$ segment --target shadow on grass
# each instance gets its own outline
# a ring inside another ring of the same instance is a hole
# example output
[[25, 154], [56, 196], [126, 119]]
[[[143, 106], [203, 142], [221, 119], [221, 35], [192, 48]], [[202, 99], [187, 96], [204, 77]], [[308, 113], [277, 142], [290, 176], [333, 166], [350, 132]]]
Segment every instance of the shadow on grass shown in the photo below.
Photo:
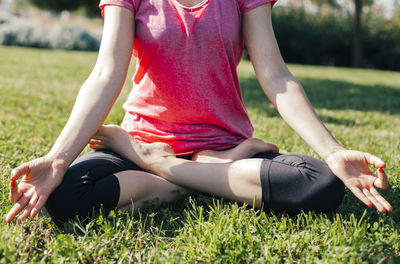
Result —
[[[300, 83], [302, 84], [310, 100], [314, 107], [333, 110], [346, 110], [369, 111], [375, 111], [390, 114], [400, 114], [400, 90], [392, 87], [380, 85], [362, 85], [344, 81], [315, 79], [309, 78], [299, 78]], [[257, 109], [264, 112], [269, 116], [274, 117], [279, 115], [274, 109], [265, 96], [257, 81], [256, 77], [248, 77], [246, 78], [241, 78], [240, 83], [242, 88], [244, 100], [247, 107], [251, 109]], [[346, 119], [320, 116], [323, 121], [346, 125], [354, 125], [356, 121], [350, 119]]]
[[[103, 210], [92, 213], [90, 218], [82, 219], [77, 218], [58, 225], [54, 225], [56, 233], [64, 233], [75, 234], [83, 236], [86, 235], [85, 230], [90, 229], [95, 232], [103, 232], [105, 226], [110, 226], [114, 228], [117, 225], [116, 222], [123, 223], [135, 222], [131, 227], [138, 230], [152, 234], [157, 230], [162, 233], [162, 237], [175, 237], [178, 230], [182, 229], [185, 225], [188, 215], [188, 211], [194, 208], [203, 207], [205, 217], [211, 211], [210, 206], [213, 202], [214, 197], [201, 194], [194, 195], [182, 195], [171, 202], [158, 205], [158, 199], [148, 201], [144, 207], [137, 211], [120, 211], [108, 213]], [[226, 200], [221, 203], [229, 203]], [[215, 202], [219, 199], [215, 197]]]
[[[215, 206], [228, 207], [236, 202], [233, 202], [203, 194], [197, 194], [195, 195], [183, 195], [176, 199], [170, 203], [163, 203], [161, 206], [157, 205], [157, 200], [149, 201], [147, 205], [138, 212], [122, 212], [124, 211], [113, 212], [109, 215], [103, 211], [92, 214], [92, 217], [88, 220], [76, 220], [65, 223], [54, 231], [57, 233], [67, 233], [81, 235], [86, 235], [84, 230], [90, 228], [92, 232], [104, 232], [104, 230], [110, 230], [107, 226], [112, 228], [119, 225], [115, 222], [126, 223], [133, 221], [137, 224], [131, 225], [132, 229], [152, 234], [157, 234], [163, 237], [174, 238], [181, 229], [185, 227], [188, 218], [191, 211], [198, 211], [201, 206], [203, 219], [208, 219], [208, 215], [213, 211]], [[362, 204], [350, 191], [346, 189], [344, 200], [337, 210], [327, 213], [310, 213], [317, 218], [326, 218], [333, 222], [338, 215], [345, 221], [350, 221], [353, 219], [359, 221], [363, 220], [369, 223], [380, 222], [383, 218], [384, 222], [392, 224], [396, 229], [400, 229], [400, 201], [398, 198], [400, 195], [400, 189], [396, 188], [389, 188], [379, 192], [390, 202], [393, 207], [393, 212], [386, 214], [381, 214], [373, 207], [369, 208]], [[264, 211], [267, 217], [279, 218], [291, 218], [294, 222], [298, 218], [308, 214], [303, 212], [298, 214], [287, 214], [283, 212], [278, 212], [268, 210]], [[250, 205], [246, 208], [251, 209]], [[258, 212], [263, 213], [260, 209]]]
[[398, 228], [400, 228], [400, 199], [399, 201], [400, 193], [400, 189], [393, 187], [387, 188], [389, 189], [383, 190], [378, 189], [378, 192], [392, 205], [393, 211], [390, 213], [382, 214], [377, 211], [374, 207], [369, 208], [360, 201], [347, 189], [344, 200], [341, 205], [338, 209], [337, 212], [343, 216], [349, 216], [353, 214], [356, 218], [360, 219], [364, 213], [365, 209], [367, 212], [367, 217], [372, 221], [377, 221], [382, 217], [387, 220], [393, 223]]
[[[142, 250], [144, 257], [147, 253], [143, 249], [143, 245], [148, 244], [152, 247], [157, 247], [154, 241], [165, 240], [169, 241], [176, 238], [182, 242], [187, 234], [200, 229], [214, 228], [218, 231], [219, 223], [224, 223], [224, 227], [229, 220], [224, 220], [227, 216], [247, 213], [243, 208], [231, 202], [200, 194], [191, 196], [182, 196], [171, 203], [159, 207], [155, 206], [156, 202], [151, 203], [139, 213], [116, 212], [109, 215], [96, 213], [86, 226], [76, 221], [65, 224], [63, 229], [53, 229], [45, 228], [53, 237], [57, 236], [57, 240], [62, 246], [69, 240], [62, 234], [69, 234], [73, 236], [80, 236], [75, 240], [91, 242], [91, 237], [107, 240], [110, 248], [120, 246], [119, 241], [124, 241], [121, 237], [127, 237], [133, 243], [128, 243], [128, 249]], [[355, 201], [351, 194], [346, 194], [345, 203], [353, 203], [354, 210], [349, 209], [341, 210], [346, 206], [341, 206], [337, 212], [327, 214], [303, 213], [293, 216], [289, 216], [283, 213], [268, 212], [264, 214], [257, 210], [255, 215], [257, 222], [266, 224], [267, 229], [262, 226], [252, 227], [251, 231], [255, 238], [263, 239], [269, 235], [280, 238], [282, 232], [289, 233], [288, 237], [298, 234], [300, 238], [304, 232], [322, 241], [336, 238], [331, 236], [327, 238], [320, 237], [322, 233], [326, 232], [326, 227], [335, 229], [339, 232], [349, 232], [348, 237], [353, 233], [361, 238], [358, 232], [369, 234], [366, 239], [375, 238], [373, 234], [378, 227], [377, 233], [383, 234], [382, 228], [387, 228], [388, 221], [396, 229], [400, 228], [400, 223], [388, 220], [382, 217], [375, 219], [375, 213], [369, 210], [365, 212], [362, 206]], [[385, 260], [381, 263], [397, 263], [400, 258], [394, 254], [395, 250], [391, 246], [390, 241], [382, 240], [372, 244], [368, 250], [372, 250], [375, 264], [379, 260]], [[42, 234], [39, 245], [36, 238], [34, 247], [39, 253], [46, 249], [46, 237]], [[228, 244], [218, 243], [214, 247], [222, 252]], [[391, 195], [398, 196], [399, 189], [386, 191]], [[223, 212], [223, 221], [219, 222], [219, 212]], [[250, 207], [249, 205], [250, 217], [254, 217]], [[287, 225], [290, 230], [284, 231]], [[363, 258], [369, 259], [364, 253]], [[320, 254], [325, 254], [323, 248]], [[222, 208], [221, 211], [214, 208]], [[42, 229], [36, 228], [38, 232]], [[398, 204], [393, 204], [396, 208]]]

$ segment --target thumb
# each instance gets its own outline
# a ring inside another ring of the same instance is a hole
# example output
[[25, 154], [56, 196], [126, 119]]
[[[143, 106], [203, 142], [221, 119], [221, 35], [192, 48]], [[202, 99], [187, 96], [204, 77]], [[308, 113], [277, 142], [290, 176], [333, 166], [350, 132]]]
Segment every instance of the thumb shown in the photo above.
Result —
[[20, 198], [21, 194], [21, 192], [19, 191], [17, 182], [15, 180], [11, 180], [10, 182], [9, 191], [9, 197], [10, 201], [14, 203]]
[[377, 177], [374, 182], [374, 186], [378, 188], [385, 189], [388, 187], [388, 182], [386, 173], [384, 172], [382, 168], [379, 168], [377, 173]]
[[25, 163], [19, 166], [20, 167], [15, 168], [12, 170], [10, 180], [13, 181], [17, 180], [18, 179], [23, 175], [26, 175], [30, 173], [31, 169], [30, 163]]

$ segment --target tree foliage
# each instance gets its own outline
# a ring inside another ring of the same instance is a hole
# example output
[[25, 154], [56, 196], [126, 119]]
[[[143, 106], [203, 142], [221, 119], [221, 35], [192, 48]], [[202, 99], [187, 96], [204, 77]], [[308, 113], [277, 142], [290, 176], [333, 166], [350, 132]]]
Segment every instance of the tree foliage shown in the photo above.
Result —
[[80, 8], [84, 9], [85, 13], [90, 16], [95, 16], [100, 14], [98, 6], [99, 2], [100, 1], [86, 0], [59, 0], [55, 1], [49, 0], [29, 0], [29, 2], [33, 4], [35, 6], [41, 9], [50, 10], [56, 12], [60, 12], [64, 10], [72, 11]]
[[[275, 34], [278, 41], [281, 52], [286, 62], [305, 64], [314, 64], [338, 66], [344, 66], [348, 67], [352, 65], [353, 25], [353, 15], [346, 12], [315, 13], [307, 11], [305, 8], [291, 7], [275, 7], [272, 20]], [[364, 56], [363, 61], [365, 67], [400, 71], [400, 50], [399, 46], [400, 40], [400, 17], [394, 17], [389, 20], [385, 18], [380, 14], [371, 9], [363, 14], [362, 46], [364, 47]]]
[[[365, 65], [364, 58], [364, 48], [362, 44], [363, 42], [363, 25], [362, 16], [363, 6], [369, 6], [373, 5], [374, 0], [352, 0], [354, 7], [353, 22], [352, 45], [352, 66], [357, 67], [361, 67]], [[315, 4], [319, 6], [327, 5], [333, 8], [340, 9], [341, 7], [337, 0], [310, 0]]]

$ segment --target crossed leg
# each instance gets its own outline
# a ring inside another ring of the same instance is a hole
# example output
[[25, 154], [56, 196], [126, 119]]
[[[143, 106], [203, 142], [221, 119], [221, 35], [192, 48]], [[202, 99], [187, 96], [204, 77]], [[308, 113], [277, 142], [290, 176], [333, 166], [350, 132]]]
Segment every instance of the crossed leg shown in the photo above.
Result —
[[[74, 162], [67, 171], [60, 186], [52, 193], [46, 204], [46, 209], [54, 220], [63, 222], [76, 216], [85, 217], [102, 206], [108, 210], [117, 207], [128, 210], [133, 204], [135, 209], [144, 205], [145, 201], [158, 198], [159, 202], [170, 201], [176, 198], [178, 194], [183, 194], [195, 190], [237, 201], [251, 204], [255, 202], [256, 207], [262, 207], [264, 202], [265, 208], [296, 213], [301, 210], [328, 211], [336, 208], [340, 203], [343, 197], [344, 185], [329, 169], [323, 162], [303, 155], [283, 155], [278, 153], [258, 154], [254, 157], [230, 161], [238, 153], [251, 153], [251, 151], [236, 152], [226, 151], [227, 156], [221, 157], [219, 153], [206, 160], [204, 157], [213, 153], [209, 151], [203, 154], [203, 161], [199, 162], [176, 158], [172, 150], [168, 145], [160, 143], [150, 144], [141, 144], [132, 139], [130, 135], [120, 128], [113, 127], [113, 130], [107, 129], [108, 133], [100, 133], [90, 142], [93, 148], [111, 148], [113, 152], [105, 150], [88, 153]], [[219, 158], [218, 162], [209, 163], [210, 159], [215, 160]]]
[[[176, 158], [172, 149], [166, 144], [161, 143], [147, 144], [138, 143], [124, 130], [118, 126], [103, 126], [89, 143], [90, 147], [94, 149], [110, 149], [130, 159], [156, 174], [168, 180], [164, 182], [152, 175], [147, 178], [139, 179], [145, 181], [158, 181], [160, 190], [172, 188], [178, 188], [178, 183], [181, 192], [185, 192], [189, 189], [193, 189], [214, 195], [241, 202], [252, 203], [255, 197], [256, 205], [260, 208], [262, 201], [260, 175], [260, 170], [262, 159], [244, 159], [261, 152], [277, 153], [279, 149], [274, 145], [255, 138], [246, 139], [243, 143], [232, 149], [224, 151], [214, 151], [210, 150], [202, 151], [193, 156], [193, 161]], [[121, 183], [120, 204], [124, 204], [138, 194], [131, 186], [135, 185], [136, 179], [131, 175], [137, 172], [122, 172], [116, 175]], [[156, 196], [165, 196], [160, 191], [146, 188], [146, 195], [144, 200]], [[134, 197], [134, 201], [142, 200]], [[167, 194], [166, 198], [172, 197]]]
[[[226, 152], [207, 151], [194, 156], [199, 162], [176, 158], [171, 148], [166, 144], [159, 143], [153, 144], [142, 144], [137, 142], [126, 132], [118, 126], [104, 126], [90, 143], [92, 148], [108, 148], [138, 163], [143, 163], [146, 169], [163, 178], [180, 186], [233, 200], [250, 204], [254, 202], [257, 207], [261, 207], [264, 201], [272, 208], [287, 209], [294, 212], [302, 208], [311, 210], [322, 211], [330, 210], [337, 207], [343, 196], [343, 185], [323, 162], [303, 155], [270, 155], [265, 161], [265, 157], [257, 158], [247, 158], [254, 155], [259, 149], [272, 153], [277, 153], [277, 146], [259, 141], [246, 141], [242, 144]], [[129, 192], [129, 185], [126, 186], [127, 193], [126, 198], [134, 194]]]

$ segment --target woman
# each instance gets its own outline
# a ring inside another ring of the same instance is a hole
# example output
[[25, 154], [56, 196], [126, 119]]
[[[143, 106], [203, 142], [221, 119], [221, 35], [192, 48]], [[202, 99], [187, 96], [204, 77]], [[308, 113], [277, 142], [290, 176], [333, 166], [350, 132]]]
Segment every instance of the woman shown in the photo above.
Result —
[[[383, 168], [386, 163], [371, 154], [345, 149], [336, 141], [316, 115], [301, 86], [285, 66], [275, 39], [271, 23], [272, 0], [234, 0], [230, 1], [210, 0], [104, 0], [100, 3], [105, 19], [103, 37], [96, 65], [80, 91], [68, 122], [49, 153], [45, 156], [26, 163], [13, 170], [10, 187], [10, 200], [15, 203], [6, 218], [7, 223], [16, 218], [19, 223], [30, 216], [34, 217], [44, 206], [55, 221], [64, 221], [78, 215], [84, 217], [102, 205], [105, 209], [139, 207], [147, 200], [157, 197], [162, 201], [174, 199], [176, 194], [196, 190], [242, 202], [252, 203], [261, 208], [297, 212], [301, 210], [327, 211], [337, 208], [343, 196], [343, 183], [367, 206], [375, 206], [379, 212], [391, 212], [391, 206], [373, 187], [386, 188], [388, 182], [384, 173], [373, 174], [367, 165]], [[242, 101], [236, 69], [243, 51], [243, 42], [245, 42], [259, 82], [265, 93], [287, 123], [325, 160], [327, 164], [303, 155], [280, 155], [276, 146], [251, 138], [253, 130]], [[126, 114], [121, 128], [114, 126], [101, 126], [119, 94], [125, 79], [132, 51], [138, 59], [133, 90], [124, 106]], [[71, 164], [89, 141], [92, 147], [99, 150], [85, 155]], [[16, 185], [14, 181], [22, 176], [23, 180]]]

